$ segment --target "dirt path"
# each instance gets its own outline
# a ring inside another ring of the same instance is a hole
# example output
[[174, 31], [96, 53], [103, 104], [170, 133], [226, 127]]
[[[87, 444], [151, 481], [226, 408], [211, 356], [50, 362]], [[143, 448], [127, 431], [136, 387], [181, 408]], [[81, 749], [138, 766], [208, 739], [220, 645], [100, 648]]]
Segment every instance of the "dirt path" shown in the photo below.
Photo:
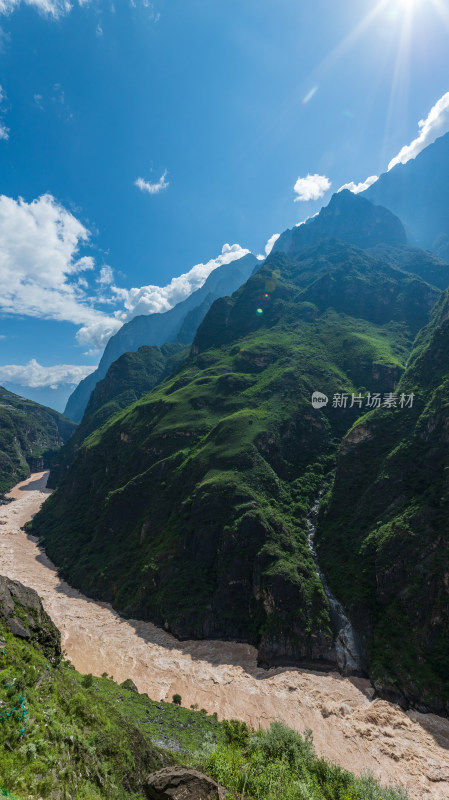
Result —
[[39, 473], [14, 488], [10, 495], [15, 501], [0, 508], [0, 573], [34, 588], [40, 595], [47, 611], [62, 633], [63, 646], [78, 671], [100, 674], [106, 671], [120, 682], [129, 677], [153, 699], [170, 699], [174, 693], [180, 693], [185, 706], [196, 703], [211, 713], [216, 711], [220, 718], [238, 717], [257, 727], [278, 719], [301, 732], [307, 728], [312, 728], [316, 749], [324, 756], [357, 773], [370, 769], [380, 781], [408, 787], [411, 800], [449, 800], [449, 721], [430, 715], [403, 712], [397, 707], [380, 700], [372, 701], [369, 682], [358, 679], [346, 679], [335, 673], [324, 675], [315, 672], [288, 668], [267, 671], [256, 668], [256, 649], [248, 645], [215, 641], [181, 642], [150, 623], [120, 618], [109, 605], [90, 600], [58, 578], [55, 568], [33, 539], [19, 529], [38, 511], [48, 492], [45, 488], [47, 473]]

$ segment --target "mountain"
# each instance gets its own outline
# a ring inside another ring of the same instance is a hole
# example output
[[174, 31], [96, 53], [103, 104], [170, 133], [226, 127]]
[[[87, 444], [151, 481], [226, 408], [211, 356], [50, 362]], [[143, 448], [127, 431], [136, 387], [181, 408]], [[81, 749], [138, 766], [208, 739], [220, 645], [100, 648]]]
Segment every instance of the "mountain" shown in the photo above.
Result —
[[45, 467], [50, 456], [49, 452], [62, 446], [74, 432], [76, 425], [71, 421], [52, 409], [42, 406], [18, 396], [0, 386], [0, 492], [5, 492], [18, 482], [27, 478], [31, 471], [36, 471]]
[[392, 247], [387, 245], [379, 244], [374, 247], [367, 249], [367, 252], [377, 258], [387, 261], [390, 265], [407, 272], [417, 275], [427, 282], [441, 289], [446, 289], [449, 285], [449, 264], [428, 251], [422, 249], [404, 245], [396, 247]]
[[176, 342], [159, 347], [153, 346], [142, 346], [136, 352], [124, 354], [110, 366], [104, 378], [98, 382], [92, 392], [81, 422], [69, 440], [51, 459], [51, 468], [48, 484], [49, 488], [54, 488], [58, 483], [72, 461], [76, 451], [84, 439], [97, 428], [101, 427], [109, 418], [147, 393], [165, 378], [176, 370], [189, 350], [181, 344]]
[[449, 182], [449, 133], [447, 133], [405, 164], [398, 164], [388, 172], [381, 175], [377, 181], [363, 193], [363, 197], [386, 207], [399, 216], [404, 224], [409, 242], [429, 250], [449, 262], [449, 201], [447, 189]]
[[449, 468], [449, 294], [446, 290], [435, 309], [431, 322], [418, 336], [407, 368], [396, 389], [397, 395], [414, 395], [412, 408], [381, 408], [372, 411], [356, 423], [341, 443], [335, 479], [329, 493], [317, 532], [319, 559], [331, 586], [350, 614], [366, 644], [375, 685], [382, 695], [402, 703], [445, 714], [449, 714], [449, 501], [447, 484]]
[[104, 378], [110, 365], [125, 352], [136, 351], [141, 345], [152, 345], [161, 346], [166, 343], [178, 341], [184, 344], [190, 343], [200, 322], [216, 298], [232, 293], [247, 280], [258, 261], [251, 253], [242, 258], [221, 266], [211, 272], [202, 287], [167, 312], [137, 316], [127, 323], [109, 340], [99, 364], [98, 369], [81, 381], [68, 400], [64, 413], [75, 422], [80, 422], [92, 391], [99, 380]]
[[286, 230], [275, 243], [272, 251], [277, 252], [296, 253], [328, 238], [333, 238], [365, 249], [381, 243], [395, 247], [406, 245], [406, 234], [401, 221], [387, 209], [373, 204], [368, 200], [347, 190], [344, 190], [333, 195], [327, 207], [322, 208], [319, 214], [292, 229]]
[[297, 254], [274, 253], [234, 296], [216, 300], [197, 331], [190, 357], [177, 372], [131, 406], [116, 414], [84, 440], [61, 483], [31, 525], [65, 578], [87, 593], [109, 601], [126, 614], [152, 620], [183, 638], [212, 637], [248, 641], [259, 647], [259, 659], [266, 664], [300, 662], [322, 668], [334, 667], [337, 659], [334, 624], [326, 592], [315, 565], [308, 538], [308, 515], [342, 437], [364, 410], [357, 406], [312, 408], [311, 393], [321, 390], [330, 398], [340, 392], [393, 391], [403, 371], [415, 334], [428, 320], [439, 290], [343, 242], [328, 241]]

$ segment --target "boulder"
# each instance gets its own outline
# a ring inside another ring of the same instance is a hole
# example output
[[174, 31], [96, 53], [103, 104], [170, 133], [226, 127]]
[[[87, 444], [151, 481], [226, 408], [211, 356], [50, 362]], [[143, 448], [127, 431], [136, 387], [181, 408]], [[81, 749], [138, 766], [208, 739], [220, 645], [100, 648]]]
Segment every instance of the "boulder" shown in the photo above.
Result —
[[165, 768], [152, 773], [147, 779], [145, 787], [145, 796], [150, 800], [225, 800], [226, 796], [224, 788], [203, 774], [194, 769], [174, 766]]
[[55, 665], [60, 662], [62, 654], [60, 633], [44, 610], [38, 594], [32, 589], [23, 585], [19, 582], [0, 576], [0, 624], [15, 636], [26, 639], [38, 645], [44, 652], [49, 662]]

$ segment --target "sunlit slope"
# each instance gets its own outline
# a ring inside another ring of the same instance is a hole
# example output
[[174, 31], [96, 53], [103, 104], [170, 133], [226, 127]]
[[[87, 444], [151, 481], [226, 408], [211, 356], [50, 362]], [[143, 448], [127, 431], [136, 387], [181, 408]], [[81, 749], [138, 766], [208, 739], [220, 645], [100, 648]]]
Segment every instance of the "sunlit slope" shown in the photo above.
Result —
[[131, 404], [150, 391], [167, 376], [171, 374], [188, 354], [188, 348], [178, 343], [164, 344], [161, 348], [154, 346], [142, 346], [135, 352], [125, 353], [111, 364], [104, 378], [98, 382], [92, 392], [81, 422], [76, 429], [75, 433], [61, 450], [56, 453], [52, 460], [48, 486], [54, 488], [59, 482], [71, 463], [77, 450], [84, 439], [114, 414]]
[[335, 482], [318, 532], [319, 554], [327, 575], [338, 596], [349, 609], [367, 643], [372, 672], [379, 688], [387, 695], [447, 713], [449, 709], [449, 503], [448, 498], [449, 440], [449, 297], [447, 290], [437, 304], [431, 323], [419, 335], [408, 366], [397, 389], [398, 393], [415, 393], [413, 408], [380, 409], [372, 412], [358, 423], [342, 442]]
[[43, 537], [47, 551], [69, 581], [86, 592], [108, 600], [127, 613], [154, 620], [181, 637], [219, 637], [251, 641], [260, 646], [260, 658], [268, 664], [289, 659], [328, 663], [334, 662], [327, 603], [308, 548], [305, 518], [339, 441], [361, 411], [328, 407], [319, 411], [311, 406], [311, 393], [319, 389], [331, 398], [335, 392], [391, 391], [398, 380], [416, 331], [426, 322], [439, 293], [424, 282], [383, 265], [351, 246], [327, 242], [298, 257], [276, 254], [232, 297], [216, 301], [199, 329], [189, 360], [177, 373], [133, 405], [113, 417], [85, 441], [63, 482], [33, 522], [33, 531]]

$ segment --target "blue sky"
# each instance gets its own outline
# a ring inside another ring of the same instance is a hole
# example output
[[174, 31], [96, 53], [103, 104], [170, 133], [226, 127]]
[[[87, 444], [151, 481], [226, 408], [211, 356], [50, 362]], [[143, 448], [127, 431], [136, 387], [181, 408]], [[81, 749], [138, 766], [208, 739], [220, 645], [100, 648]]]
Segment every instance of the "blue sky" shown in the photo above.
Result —
[[269, 238], [316, 212], [340, 186], [382, 173], [405, 146], [412, 145], [400, 158], [408, 158], [449, 127], [449, 0], [231, 0], [89, 0], [71, 5], [57, 0], [0, 0], [0, 195], [0, 382], [60, 408], [72, 385], [96, 365], [109, 335], [134, 314], [167, 309], [200, 285], [212, 268], [249, 250], [261, 255]]

